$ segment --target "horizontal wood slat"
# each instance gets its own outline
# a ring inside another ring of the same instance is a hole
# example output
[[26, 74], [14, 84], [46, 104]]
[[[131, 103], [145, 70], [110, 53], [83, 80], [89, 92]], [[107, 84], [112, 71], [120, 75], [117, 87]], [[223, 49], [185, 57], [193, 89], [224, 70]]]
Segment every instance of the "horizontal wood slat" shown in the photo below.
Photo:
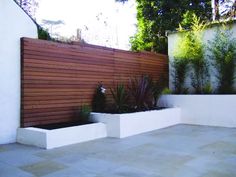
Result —
[[102, 82], [107, 89], [107, 99], [109, 103], [112, 101], [110, 90], [115, 84], [120, 83], [127, 85], [128, 81], [132, 77], [148, 74], [156, 80], [163, 76], [168, 76], [168, 60], [166, 55], [147, 52], [134, 52], [115, 49], [87, 44], [76, 43], [72, 44], [59, 43], [35, 39], [25, 38], [21, 38], [21, 60], [22, 65], [21, 72], [21, 84], [22, 91], [21, 98], [21, 126], [24, 127], [41, 125], [53, 123], [59, 123], [75, 121], [78, 115], [78, 111], [81, 105], [86, 104], [90, 105], [93, 97], [94, 91], [98, 83]]

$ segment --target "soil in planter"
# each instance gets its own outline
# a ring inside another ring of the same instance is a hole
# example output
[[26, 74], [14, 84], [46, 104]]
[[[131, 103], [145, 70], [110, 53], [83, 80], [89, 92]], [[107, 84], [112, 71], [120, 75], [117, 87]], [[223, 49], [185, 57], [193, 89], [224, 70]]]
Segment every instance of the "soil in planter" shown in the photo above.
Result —
[[139, 112], [151, 111], [155, 110], [159, 110], [166, 109], [166, 107], [154, 107], [156, 108], [144, 109], [142, 110], [130, 109], [124, 112], [119, 112], [115, 110], [111, 109], [105, 110], [104, 112], [100, 112], [103, 113], [118, 114], [132, 113]]
[[50, 124], [35, 126], [34, 127], [43, 129], [50, 130], [56, 129], [69, 127], [82, 125], [91, 124], [94, 122], [90, 122], [88, 121], [84, 122], [80, 121], [81, 122], [76, 122], [62, 123]]

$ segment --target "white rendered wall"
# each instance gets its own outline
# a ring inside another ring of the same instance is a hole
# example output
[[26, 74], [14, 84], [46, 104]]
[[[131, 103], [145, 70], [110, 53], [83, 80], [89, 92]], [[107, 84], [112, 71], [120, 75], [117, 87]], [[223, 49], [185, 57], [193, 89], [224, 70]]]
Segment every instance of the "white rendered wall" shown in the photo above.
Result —
[[143, 133], [150, 131], [156, 130], [179, 124], [180, 123], [181, 123], [180, 119], [181, 115], [181, 109], [179, 108], [170, 108], [166, 109], [141, 112], [140, 112], [128, 114], [121, 114], [120, 117], [120, 133], [119, 137], [122, 138]]
[[10, 143], [16, 141], [16, 135], [17, 129], [20, 124], [20, 37], [26, 37], [37, 38], [37, 27], [33, 22], [13, 0], [0, 0], [0, 144]]
[[[174, 33], [172, 33], [168, 34], [168, 47], [169, 65], [169, 88], [172, 90], [174, 90], [172, 73], [173, 69], [171, 65], [171, 64], [173, 61], [174, 51], [180, 38], [180, 33], [176, 32]], [[207, 28], [203, 33], [203, 40], [204, 44], [208, 45], [210, 40], [212, 40], [214, 37], [216, 30], [218, 26], [217, 25], [211, 28]], [[211, 74], [211, 80], [212, 88], [216, 88], [216, 79], [214, 76], [213, 68], [210, 68]], [[234, 22], [230, 27], [232, 27], [231, 31], [232, 33], [232, 38], [236, 38], [236, 22]], [[185, 85], [188, 89], [189, 87], [189, 91], [192, 91], [191, 80], [189, 76], [188, 78], [187, 76]], [[229, 25], [225, 25], [228, 27], [230, 26]], [[235, 89], [236, 87], [236, 82], [235, 84]], [[207, 56], [207, 53], [206, 54]]]
[[236, 111], [235, 107], [236, 103], [236, 95], [166, 95], [161, 97], [159, 101], [159, 105], [167, 107], [181, 107], [181, 123], [189, 124], [206, 125], [211, 126], [232, 127], [236, 127]]
[[96, 122], [101, 122], [106, 124], [107, 128], [107, 136], [110, 137], [122, 138], [150, 131], [175, 125], [181, 123], [180, 121], [181, 109], [179, 108], [170, 108], [168, 109], [156, 110], [150, 111], [138, 112], [134, 113], [116, 114], [97, 113], [91, 112], [90, 117], [91, 121]]

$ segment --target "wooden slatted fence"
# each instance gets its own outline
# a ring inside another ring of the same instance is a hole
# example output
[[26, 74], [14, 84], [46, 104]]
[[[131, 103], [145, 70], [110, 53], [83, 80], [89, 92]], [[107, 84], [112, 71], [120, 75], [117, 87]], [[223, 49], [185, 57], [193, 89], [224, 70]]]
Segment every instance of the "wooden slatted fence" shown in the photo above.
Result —
[[[98, 83], [101, 81], [106, 88], [114, 87], [115, 83], [122, 83], [127, 84], [130, 78], [146, 74], [151, 76], [155, 79], [168, 75], [168, 61], [167, 56], [148, 52], [133, 52], [109, 48], [86, 44], [69, 44], [53, 42], [35, 39], [22, 38], [21, 43], [22, 72], [21, 77], [22, 84], [21, 109], [21, 126], [24, 127], [55, 123], [70, 122], [75, 120], [77, 110], [84, 104], [91, 104], [93, 94]], [[111, 101], [109, 89], [107, 89], [108, 101]]]

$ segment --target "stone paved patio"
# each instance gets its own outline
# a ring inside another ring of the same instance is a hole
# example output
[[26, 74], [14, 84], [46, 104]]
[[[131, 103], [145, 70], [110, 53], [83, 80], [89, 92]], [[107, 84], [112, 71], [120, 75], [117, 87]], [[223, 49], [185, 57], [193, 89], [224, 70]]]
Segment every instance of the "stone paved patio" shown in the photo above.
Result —
[[72, 176], [79, 177], [232, 177], [236, 176], [236, 129], [230, 128], [222, 128], [202, 126], [180, 125], [171, 127], [123, 139], [119, 139], [107, 138], [85, 143], [77, 144], [51, 150], [47, 150], [18, 144], [0, 145], [0, 177], [29, 177], [33, 176], [56, 177], [68, 177]]

